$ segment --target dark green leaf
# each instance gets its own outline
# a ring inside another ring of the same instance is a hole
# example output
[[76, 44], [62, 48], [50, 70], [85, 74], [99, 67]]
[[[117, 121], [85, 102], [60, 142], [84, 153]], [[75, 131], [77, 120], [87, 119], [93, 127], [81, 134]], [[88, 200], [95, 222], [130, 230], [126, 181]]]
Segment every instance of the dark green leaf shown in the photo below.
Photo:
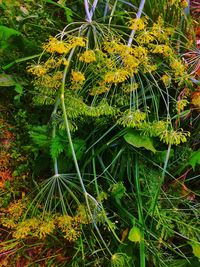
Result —
[[152, 151], [154, 154], [156, 151], [155, 147], [154, 149], [152, 138], [142, 135], [137, 131], [136, 130], [132, 130], [130, 129], [127, 134], [124, 135], [124, 138], [126, 142], [133, 146], [138, 148], [143, 147], [148, 150]]

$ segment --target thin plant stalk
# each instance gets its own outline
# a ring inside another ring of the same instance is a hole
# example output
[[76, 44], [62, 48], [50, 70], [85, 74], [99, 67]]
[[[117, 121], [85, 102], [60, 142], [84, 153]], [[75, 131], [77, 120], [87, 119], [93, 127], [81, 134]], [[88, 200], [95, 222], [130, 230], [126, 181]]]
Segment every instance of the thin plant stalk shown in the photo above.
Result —
[[92, 18], [98, 3], [98, 0], [94, 0], [92, 7], [90, 11], [90, 14], [92, 20]]
[[[139, 19], [141, 17], [145, 3], [145, 0], [141, 0], [139, 8], [137, 14], [136, 13], [136, 18]], [[129, 48], [132, 44], [134, 35], [135, 35], [135, 30], [132, 30], [128, 41], [128, 46]]]
[[[95, 198], [90, 195], [87, 191], [83, 182], [83, 181], [78, 163], [74, 147], [71, 135], [68, 118], [67, 119], [67, 115], [65, 103], [65, 94], [64, 96], [65, 90], [65, 82], [66, 78], [69, 68], [69, 66], [66, 66], [63, 73], [63, 76], [61, 88], [61, 102], [64, 120], [65, 127], [67, 132], [67, 135], [70, 147], [72, 154], [73, 159], [78, 177], [83, 191], [85, 197], [86, 203], [90, 217], [92, 218], [94, 217], [93, 216], [90, 208], [89, 199], [90, 199], [94, 202], [97, 207], [98, 205], [98, 203]], [[96, 223], [93, 219], [93, 224], [102, 242], [109, 253], [112, 257], [112, 254], [106, 243], [103, 238]], [[70, 53], [68, 60], [70, 62], [74, 53], [75, 49], [76, 48], [73, 48]]]
[[144, 224], [143, 207], [141, 195], [141, 190], [139, 177], [138, 166], [138, 159], [136, 154], [135, 165], [135, 180], [136, 186], [137, 202], [138, 212], [139, 222], [141, 226], [141, 234], [140, 249], [140, 267], [145, 267], [146, 265], [145, 256], [145, 252], [144, 235]]

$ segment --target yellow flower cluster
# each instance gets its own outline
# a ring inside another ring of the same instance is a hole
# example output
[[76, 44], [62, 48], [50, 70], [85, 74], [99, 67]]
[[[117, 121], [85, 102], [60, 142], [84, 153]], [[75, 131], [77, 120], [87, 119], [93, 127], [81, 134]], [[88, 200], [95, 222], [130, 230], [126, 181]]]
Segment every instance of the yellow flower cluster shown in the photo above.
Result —
[[123, 62], [124, 64], [124, 68], [130, 73], [131, 77], [133, 74], [138, 72], [138, 67], [140, 63], [140, 62], [135, 56], [128, 54], [123, 56], [122, 55]]
[[86, 43], [86, 40], [82, 37], [70, 37], [70, 39], [66, 41], [60, 40], [59, 40], [55, 37], [50, 36], [49, 39], [49, 41], [47, 43], [43, 44], [43, 49], [50, 53], [66, 54], [73, 48], [77, 46], [85, 47]]
[[104, 50], [108, 52], [110, 54], [121, 54], [119, 55], [129, 54], [132, 49], [133, 48], [128, 47], [128, 46], [121, 43], [120, 40], [111, 40], [113, 41], [108, 42], [110, 41], [104, 42]]
[[104, 77], [104, 81], [107, 83], [115, 83], [115, 84], [124, 82], [129, 76], [129, 74], [127, 70], [123, 69], [117, 69], [119, 70], [108, 72]]
[[152, 49], [152, 53], [156, 53], [166, 55], [164, 56], [168, 56], [172, 53], [172, 49], [167, 45], [157, 45]]
[[192, 98], [191, 102], [194, 107], [199, 111], [200, 111], [200, 91], [195, 91], [194, 93], [193, 91]]
[[145, 27], [145, 23], [144, 19], [138, 18], [134, 18], [136, 19], [131, 19], [129, 22], [129, 28], [132, 30], [136, 30], [134, 31], [139, 30], [143, 30]]
[[46, 88], [49, 89], [58, 89], [60, 86], [62, 81], [63, 73], [62, 71], [58, 71], [50, 75], [47, 74], [34, 81], [35, 86], [41, 86], [41, 84], [44, 89]]
[[95, 95], [99, 95], [109, 91], [110, 89], [109, 87], [104, 85], [104, 84], [100, 82], [97, 86], [95, 86], [91, 89], [89, 94], [93, 96]]
[[48, 69], [52, 69], [60, 67], [61, 65], [68, 66], [69, 64], [69, 62], [64, 57], [60, 59], [58, 58], [50, 57], [44, 64], [44, 66]]
[[39, 220], [36, 218], [30, 218], [32, 219], [28, 219], [19, 223], [18, 224], [15, 231], [13, 233], [13, 237], [17, 239], [22, 239], [27, 237], [32, 234], [35, 230], [36, 229], [38, 229], [39, 225]]
[[48, 235], [52, 234], [55, 229], [60, 229], [64, 235], [64, 237], [70, 242], [74, 242], [80, 237], [81, 233], [81, 224], [86, 224], [91, 223], [91, 219], [89, 219], [88, 215], [85, 210], [84, 206], [80, 205], [76, 216], [73, 217], [68, 215], [57, 215], [49, 216], [47, 213], [42, 219], [38, 217], [30, 218], [20, 222], [15, 222], [10, 219], [1, 220], [2, 225], [8, 228], [13, 229], [13, 237], [17, 239], [22, 239], [30, 237], [35, 237], [40, 239], [44, 239]]
[[46, 67], [39, 64], [35, 64], [37, 65], [32, 65], [29, 67], [27, 69], [28, 72], [36, 76], [40, 77], [47, 73], [48, 69]]
[[124, 84], [122, 87], [123, 92], [125, 93], [129, 93], [133, 91], [138, 90], [136, 89], [140, 86], [136, 83], [131, 83], [129, 84]]
[[165, 131], [168, 127], [168, 122], [166, 121], [160, 120], [162, 121], [147, 122], [143, 122], [143, 123], [139, 125], [139, 130], [141, 130], [143, 135], [152, 137], [152, 136], [156, 137], [161, 135], [160, 134]]
[[176, 5], [174, 6], [179, 7], [180, 6], [182, 8], [186, 8], [188, 5], [188, 1], [186, 0], [169, 0], [169, 4], [172, 5]]
[[41, 239], [44, 239], [45, 237], [53, 232], [55, 228], [55, 223], [53, 219], [49, 219], [49, 220], [42, 221], [44, 220], [42, 220], [38, 228], [35, 232], [34, 235]]
[[136, 37], [136, 41], [140, 44], [148, 44], [154, 41], [155, 40], [155, 36], [152, 34], [151, 33], [151, 32], [145, 29], [144, 31], [140, 32], [140, 34]]
[[49, 40], [46, 44], [43, 44], [43, 49], [50, 53], [66, 54], [70, 51], [71, 47], [65, 42], [61, 40], [59, 40], [56, 38], [51, 36], [50, 35]]
[[148, 52], [146, 48], [141, 46], [136, 46], [136, 48], [135, 46], [131, 52], [131, 54], [132, 54], [139, 59], [142, 60], [147, 57]]
[[169, 75], [165, 74], [161, 77], [161, 79], [162, 81], [167, 88], [170, 84], [171, 82], [171, 77]]
[[15, 218], [10, 218], [6, 217], [8, 218], [1, 216], [3, 218], [0, 219], [0, 223], [5, 227], [9, 229], [15, 229], [17, 226], [17, 224], [15, 220], [13, 219]]
[[68, 43], [69, 43], [69, 47], [72, 48], [77, 47], [75, 46], [85, 47], [86, 45], [86, 38], [81, 37], [77, 37], [73, 36], [74, 37], [70, 37]]
[[185, 74], [185, 67], [181, 61], [180, 60], [171, 58], [170, 66], [174, 72], [174, 74], [176, 78], [183, 77]]
[[71, 80], [74, 82], [82, 84], [85, 80], [85, 78], [84, 74], [78, 71], [76, 71], [72, 70], [71, 75]]
[[181, 129], [178, 131], [171, 130], [166, 130], [161, 133], [160, 136], [160, 140], [167, 144], [176, 145], [178, 145], [187, 141], [187, 135], [189, 138], [190, 134], [189, 132], [183, 132], [183, 130]]
[[129, 127], [133, 128], [140, 125], [146, 118], [146, 113], [142, 112], [139, 110], [134, 111], [128, 110], [126, 110], [120, 119], [116, 120], [118, 121], [116, 122], [124, 127]]
[[96, 61], [96, 57], [94, 51], [92, 50], [86, 50], [79, 58], [79, 60], [86, 63], [90, 63]]
[[20, 200], [15, 201], [11, 203], [7, 209], [7, 213], [12, 217], [14, 217], [15, 220], [20, 218], [24, 211], [24, 210], [26, 207], [25, 203], [20, 199]]
[[180, 99], [182, 100], [177, 101], [176, 105], [176, 109], [178, 113], [182, 112], [189, 102], [185, 99]]
[[58, 227], [60, 228], [64, 235], [64, 239], [65, 237], [69, 242], [73, 242], [77, 240], [80, 236], [81, 235], [80, 226], [80, 221], [79, 217], [75, 216], [76, 217], [72, 217], [68, 215], [60, 215], [62, 216], [58, 216], [56, 220], [57, 222]]

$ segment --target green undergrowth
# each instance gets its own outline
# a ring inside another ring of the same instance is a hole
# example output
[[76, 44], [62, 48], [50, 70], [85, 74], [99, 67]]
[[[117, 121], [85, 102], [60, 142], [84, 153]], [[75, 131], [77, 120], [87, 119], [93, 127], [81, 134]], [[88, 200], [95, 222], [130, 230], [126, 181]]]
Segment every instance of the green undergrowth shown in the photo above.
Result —
[[0, 106], [0, 159], [2, 167], [0, 167], [0, 221], [1, 229], [0, 260], [1, 266], [121, 266], [190, 267], [199, 266], [200, 251], [199, 202], [199, 124], [200, 96], [195, 65], [187, 57], [195, 46], [195, 32], [192, 37], [192, 18], [188, 14], [187, 1], [132, 1], [93, 1], [53, 1], [41, 0], [37, 1], [0, 1], [1, 18], [0, 33], [1, 54], [0, 93], [1, 97]]

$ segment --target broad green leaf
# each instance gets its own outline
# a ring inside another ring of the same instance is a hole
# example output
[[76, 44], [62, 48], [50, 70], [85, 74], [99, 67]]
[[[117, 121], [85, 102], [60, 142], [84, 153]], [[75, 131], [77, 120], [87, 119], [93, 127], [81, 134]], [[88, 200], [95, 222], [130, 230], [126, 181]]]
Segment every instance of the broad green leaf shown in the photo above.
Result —
[[16, 83], [12, 77], [12, 76], [7, 74], [1, 73], [0, 76], [0, 86], [3, 87], [15, 86], [16, 84]]
[[152, 151], [154, 154], [156, 151], [155, 147], [154, 149], [152, 138], [142, 135], [137, 131], [135, 130], [129, 130], [127, 134], [124, 135], [124, 137], [125, 141], [133, 146], [138, 148], [143, 147], [148, 150]]
[[196, 166], [198, 164], [200, 164], [200, 150], [196, 150], [198, 151], [193, 152], [191, 158], [190, 156], [189, 165], [193, 166], [192, 167], [194, 171]]
[[133, 226], [130, 231], [128, 237], [129, 240], [133, 242], [141, 242], [142, 237], [141, 232], [139, 228], [135, 226]]
[[193, 251], [193, 253], [196, 257], [200, 259], [200, 244], [192, 243], [194, 244], [191, 244]]

